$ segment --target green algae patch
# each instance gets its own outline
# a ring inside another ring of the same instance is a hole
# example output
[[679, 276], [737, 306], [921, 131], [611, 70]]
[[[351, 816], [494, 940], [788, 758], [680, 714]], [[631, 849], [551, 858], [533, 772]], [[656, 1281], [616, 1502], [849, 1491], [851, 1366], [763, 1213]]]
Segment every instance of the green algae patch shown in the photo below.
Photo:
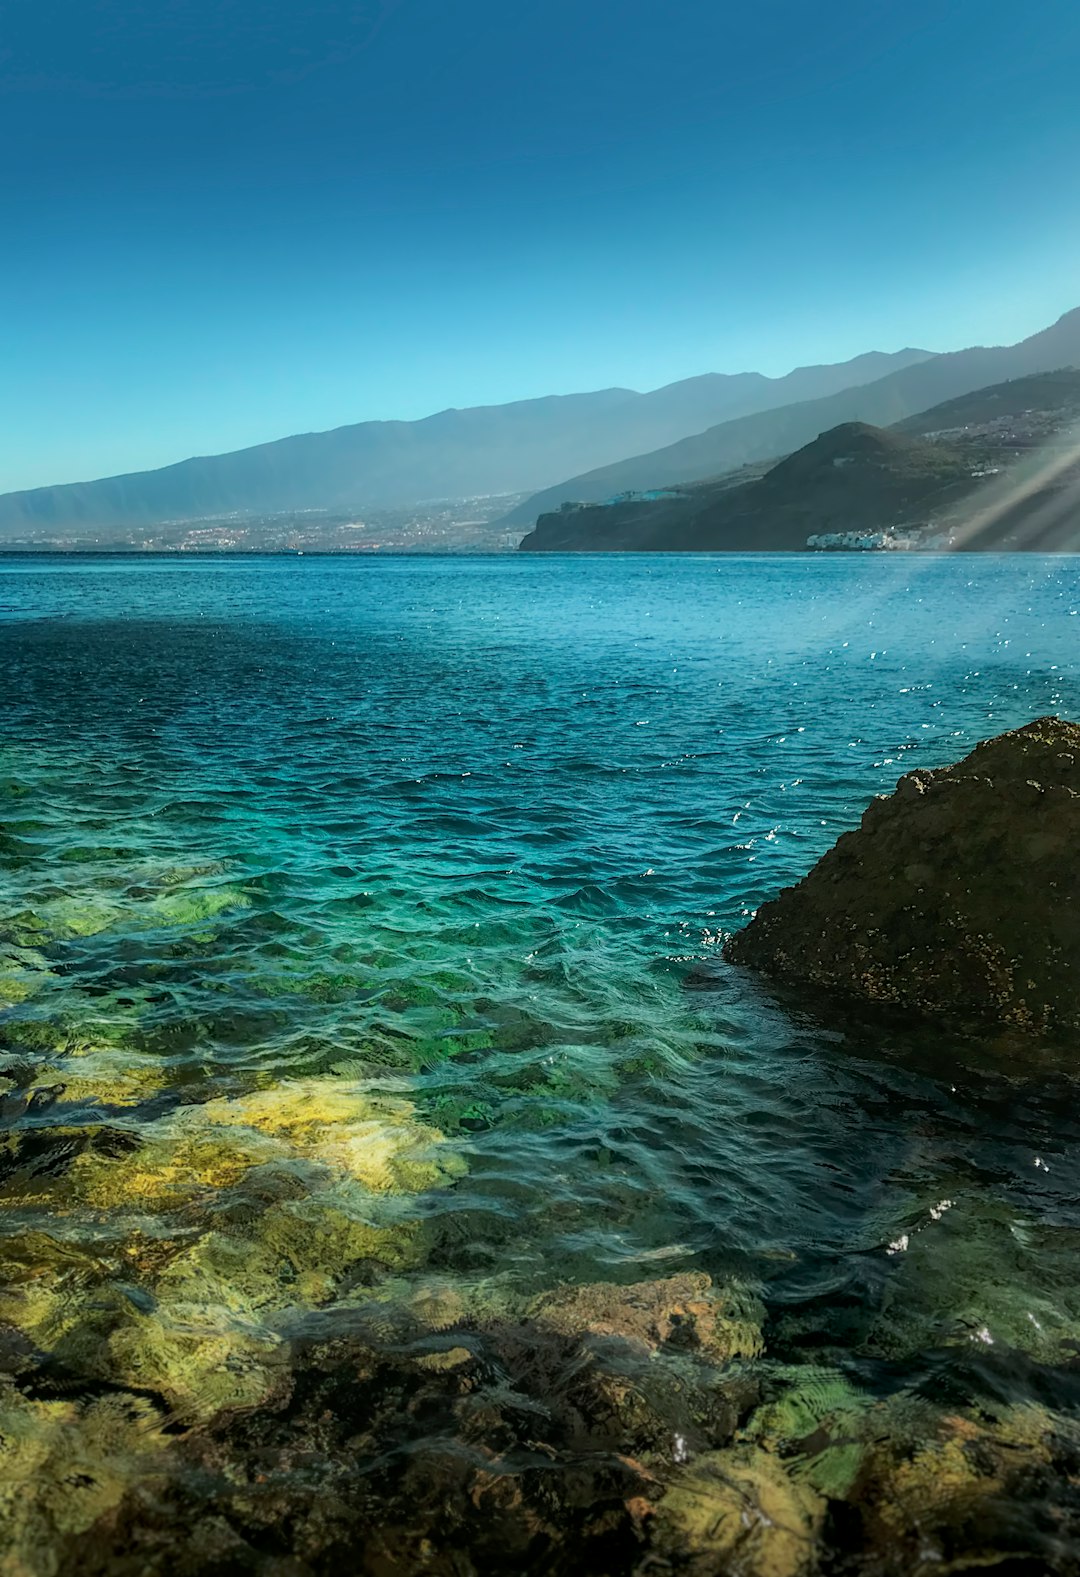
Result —
[[844, 1499], [856, 1483], [869, 1441], [885, 1421], [873, 1397], [859, 1390], [838, 1370], [807, 1364], [772, 1371], [768, 1377], [774, 1386], [779, 1380], [784, 1388], [757, 1409], [742, 1434], [745, 1439], [785, 1460], [794, 1476], [828, 1499]]
[[353, 1081], [312, 1079], [286, 1082], [231, 1100], [216, 1100], [181, 1113], [177, 1126], [248, 1131], [279, 1143], [307, 1161], [317, 1162], [356, 1180], [375, 1192], [420, 1192], [445, 1185], [465, 1173], [465, 1161], [446, 1146], [443, 1134], [417, 1120], [414, 1106], [406, 1100], [369, 1092]]
[[46, 905], [40, 912], [42, 921], [53, 939], [61, 941], [97, 935], [115, 925], [123, 916], [123, 910], [116, 906], [98, 900], [73, 898]]
[[40, 975], [32, 975], [27, 972], [4, 970], [0, 967], [0, 1009], [19, 1005], [26, 1001], [39, 990], [44, 982]]
[[89, 1104], [108, 1107], [137, 1107], [159, 1093], [167, 1084], [166, 1070], [158, 1060], [133, 1054], [130, 1050], [113, 1047], [80, 1046], [68, 1050], [65, 1055], [39, 1069], [28, 1089], [29, 1094], [61, 1085], [59, 1097], [66, 1104]]
[[801, 1577], [815, 1568], [818, 1539], [825, 1513], [825, 1502], [807, 1486], [795, 1480], [775, 1457], [751, 1445], [703, 1454], [675, 1477], [656, 1509], [655, 1549], [692, 1577], [713, 1577], [720, 1572], [744, 1573], [759, 1577]]
[[0, 939], [20, 948], [30, 948], [46, 944], [50, 939], [47, 926], [42, 916], [34, 909], [25, 909], [4, 917], [0, 924]]
[[41, 945], [93, 936], [106, 931], [124, 917], [124, 911], [117, 905], [92, 897], [67, 896], [47, 901], [35, 909], [24, 911], [13, 919], [12, 924], [36, 939], [29, 945]]
[[1013, 1347], [1043, 1362], [1058, 1363], [1071, 1354], [1080, 1335], [1080, 1292], [1074, 1272], [1080, 1241], [1076, 1233], [1032, 1222], [1002, 1202], [970, 1198], [944, 1199], [930, 1209], [927, 1223], [890, 1246], [896, 1272], [886, 1286], [881, 1313], [869, 1331], [868, 1349], [896, 1358], [944, 1344]]
[[[142, 885], [170, 889], [222, 875], [228, 870], [230, 862], [222, 859], [184, 865], [168, 862], [140, 861], [134, 873], [135, 879]], [[122, 851], [130, 856], [133, 851]]]
[[160, 917], [162, 923], [174, 926], [196, 925], [217, 917], [227, 911], [251, 908], [250, 895], [238, 886], [224, 886], [202, 889], [190, 889], [179, 887], [161, 894], [148, 905], [148, 912]]
[[0, 1381], [0, 1550], [4, 1571], [14, 1577], [54, 1577], [72, 1540], [86, 1534], [137, 1486], [145, 1494], [154, 1482], [163, 1480], [168, 1440], [156, 1409], [142, 1397], [111, 1395], [81, 1406], [65, 1401], [36, 1401], [26, 1398], [5, 1381]]

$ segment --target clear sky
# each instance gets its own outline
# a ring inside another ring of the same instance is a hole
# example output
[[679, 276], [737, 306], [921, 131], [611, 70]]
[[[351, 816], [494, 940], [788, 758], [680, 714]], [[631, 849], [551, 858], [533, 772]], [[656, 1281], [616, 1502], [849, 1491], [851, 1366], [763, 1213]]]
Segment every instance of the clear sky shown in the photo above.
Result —
[[645, 388], [704, 371], [768, 371], [914, 343], [937, 349], [1020, 338], [1080, 301], [1080, 2], [1067, 0], [498, 0], [6, 0], [0, 6], [0, 282], [3, 304], [0, 489], [104, 475], [346, 422], [617, 384]]

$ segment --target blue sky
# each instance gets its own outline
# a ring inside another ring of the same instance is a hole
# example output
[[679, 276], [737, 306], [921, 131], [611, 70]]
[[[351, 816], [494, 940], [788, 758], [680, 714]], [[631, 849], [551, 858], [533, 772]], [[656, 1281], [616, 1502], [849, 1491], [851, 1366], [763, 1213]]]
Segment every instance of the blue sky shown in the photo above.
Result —
[[1075, 0], [759, 0], [747, 7], [716, 0], [72, 0], [8, 0], [0, 9], [0, 269], [4, 314], [0, 417], [0, 489], [97, 476], [364, 419], [618, 384], [644, 388], [707, 370], [784, 372], [794, 365], [915, 343], [938, 349], [1021, 338], [1080, 302], [1080, 7]]

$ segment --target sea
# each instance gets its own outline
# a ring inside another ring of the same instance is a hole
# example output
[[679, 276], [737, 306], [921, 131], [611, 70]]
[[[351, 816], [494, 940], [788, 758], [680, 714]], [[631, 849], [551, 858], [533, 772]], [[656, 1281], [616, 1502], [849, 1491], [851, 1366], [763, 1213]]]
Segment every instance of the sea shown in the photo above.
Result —
[[[859, 1415], [905, 1396], [979, 1428], [1040, 1409], [1065, 1436], [1080, 1405], [1080, 1117], [1076, 1067], [1057, 1049], [982, 1041], [810, 1002], [722, 962], [721, 943], [767, 898], [795, 881], [905, 773], [959, 759], [979, 740], [1048, 713], [1080, 719], [1080, 558], [1026, 555], [500, 555], [482, 556], [28, 556], [0, 558], [0, 1367], [25, 1401], [21, 1440], [43, 1438], [63, 1407], [68, 1431], [118, 1395], [168, 1421], [163, 1452], [215, 1419], [280, 1411], [282, 1347], [350, 1309], [442, 1307], [454, 1354], [490, 1326], [596, 1286], [734, 1289], [755, 1332], [732, 1360], [773, 1405], [807, 1374], [833, 1376], [832, 1409]], [[118, 1487], [66, 1522], [43, 1491], [39, 1458], [26, 1479], [26, 1548], [54, 1550], [130, 1501], [140, 1474], [109, 1468]], [[816, 1492], [838, 1500], [836, 1442], [810, 1403], [797, 1460], [833, 1453]], [[1061, 1555], [1050, 1513], [1009, 1535], [1050, 1565]], [[746, 1403], [735, 1450], [787, 1450]], [[682, 1429], [659, 1476], [721, 1447]], [[506, 1442], [471, 1433], [492, 1474]], [[82, 1452], [110, 1456], [101, 1428]]]

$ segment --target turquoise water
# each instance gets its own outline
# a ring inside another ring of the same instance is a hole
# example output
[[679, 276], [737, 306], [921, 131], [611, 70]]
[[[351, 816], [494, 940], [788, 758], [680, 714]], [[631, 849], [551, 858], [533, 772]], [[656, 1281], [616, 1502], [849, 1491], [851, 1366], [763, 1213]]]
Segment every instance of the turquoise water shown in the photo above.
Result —
[[[762, 899], [796, 878], [903, 772], [957, 758], [977, 740], [1049, 712], [1080, 718], [1080, 561], [1069, 557], [522, 558], [0, 560], [0, 1043], [5, 1091], [0, 1203], [7, 1286], [1, 1309], [33, 1409], [57, 1405], [35, 1377], [61, 1363], [68, 1399], [119, 1387], [194, 1427], [224, 1407], [273, 1407], [264, 1360], [314, 1312], [451, 1295], [473, 1322], [564, 1284], [635, 1283], [699, 1271], [758, 1306], [763, 1351], [742, 1356], [778, 1385], [799, 1364], [828, 1365], [862, 1396], [945, 1396], [951, 1408], [1036, 1406], [1070, 1417], [1080, 1393], [1070, 1366], [1080, 1332], [1080, 1121], [1071, 1069], [897, 1025], [839, 1023], [720, 964], [720, 942]], [[58, 1547], [95, 1518], [44, 1509], [25, 1537]]]

